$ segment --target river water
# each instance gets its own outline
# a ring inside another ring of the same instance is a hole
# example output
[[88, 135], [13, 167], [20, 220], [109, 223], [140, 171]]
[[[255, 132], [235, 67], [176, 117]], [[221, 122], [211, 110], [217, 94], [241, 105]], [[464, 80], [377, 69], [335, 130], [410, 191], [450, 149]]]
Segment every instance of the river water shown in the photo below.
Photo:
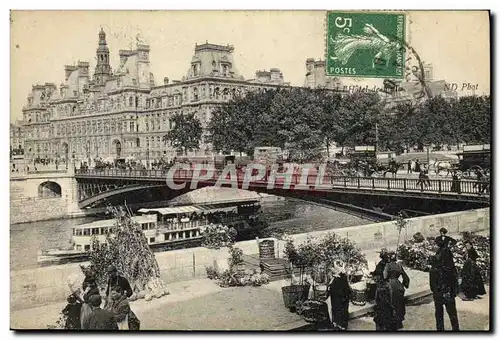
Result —
[[[83, 217], [85, 218], [66, 219], [17, 224], [10, 225], [10, 260], [11, 270], [19, 270], [37, 267], [37, 251], [68, 247], [71, 241], [72, 227], [104, 218], [105, 217]], [[281, 203], [263, 204], [263, 210], [266, 217], [270, 222], [269, 227], [261, 232], [260, 237], [276, 236], [283, 233], [292, 234], [361, 225], [370, 223], [370, 221], [326, 208], [299, 202], [286, 201]]]

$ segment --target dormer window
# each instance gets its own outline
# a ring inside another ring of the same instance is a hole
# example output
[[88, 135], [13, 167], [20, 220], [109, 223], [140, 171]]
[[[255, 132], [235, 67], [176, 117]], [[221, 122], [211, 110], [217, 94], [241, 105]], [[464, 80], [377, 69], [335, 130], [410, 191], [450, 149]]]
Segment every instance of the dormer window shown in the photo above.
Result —
[[192, 67], [192, 76], [197, 77], [199, 74], [198, 69], [199, 69], [197, 64], [193, 64]]

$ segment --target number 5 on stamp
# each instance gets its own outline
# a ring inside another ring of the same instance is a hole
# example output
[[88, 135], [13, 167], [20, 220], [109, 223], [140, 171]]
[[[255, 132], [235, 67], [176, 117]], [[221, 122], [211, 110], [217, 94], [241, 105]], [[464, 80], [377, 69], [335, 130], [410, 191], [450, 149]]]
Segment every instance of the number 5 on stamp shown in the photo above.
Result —
[[406, 19], [404, 14], [390, 13], [338, 12], [327, 12], [327, 38], [326, 73], [330, 76], [360, 77], [371, 78], [403, 78], [405, 63], [405, 27]]

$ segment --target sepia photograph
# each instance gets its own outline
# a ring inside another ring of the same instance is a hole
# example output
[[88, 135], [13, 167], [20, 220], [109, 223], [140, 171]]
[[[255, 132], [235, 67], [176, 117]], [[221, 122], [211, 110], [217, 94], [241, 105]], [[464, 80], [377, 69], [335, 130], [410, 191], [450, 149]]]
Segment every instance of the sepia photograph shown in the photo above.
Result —
[[339, 332], [491, 332], [492, 279], [490, 193], [492, 129], [491, 82], [491, 13], [487, 10], [327, 10], [10, 10], [10, 140], [9, 187], [10, 331], [90, 332], [205, 331]]

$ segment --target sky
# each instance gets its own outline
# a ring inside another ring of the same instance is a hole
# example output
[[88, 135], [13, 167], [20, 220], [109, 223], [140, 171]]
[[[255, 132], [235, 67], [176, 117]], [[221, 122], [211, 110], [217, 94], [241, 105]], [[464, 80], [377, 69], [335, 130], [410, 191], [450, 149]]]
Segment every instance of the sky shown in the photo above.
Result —
[[[230, 44], [234, 46], [234, 61], [239, 72], [247, 79], [253, 78], [256, 70], [279, 68], [283, 73], [285, 80], [293, 85], [303, 86], [305, 73], [305, 60], [309, 58], [324, 59], [325, 51], [325, 11], [111, 11], [12, 11], [11, 16], [11, 121], [22, 118], [22, 108], [33, 84], [51, 82], [59, 86], [64, 80], [64, 65], [71, 65], [79, 60], [90, 62], [90, 69], [93, 74], [99, 29], [103, 28], [106, 32], [112, 68], [117, 69], [119, 62], [118, 50], [134, 48], [137, 34], [150, 45], [151, 70], [158, 84], [162, 84], [164, 77], [179, 81], [188, 71], [196, 43]], [[424, 61], [434, 65], [434, 79], [457, 84], [460, 91], [463, 84], [477, 85], [476, 94], [490, 94], [490, 66], [489, 21], [488, 12], [452, 11], [408, 11], [409, 29], [408, 40]], [[343, 78], [344, 84], [378, 85], [380, 80]]]

